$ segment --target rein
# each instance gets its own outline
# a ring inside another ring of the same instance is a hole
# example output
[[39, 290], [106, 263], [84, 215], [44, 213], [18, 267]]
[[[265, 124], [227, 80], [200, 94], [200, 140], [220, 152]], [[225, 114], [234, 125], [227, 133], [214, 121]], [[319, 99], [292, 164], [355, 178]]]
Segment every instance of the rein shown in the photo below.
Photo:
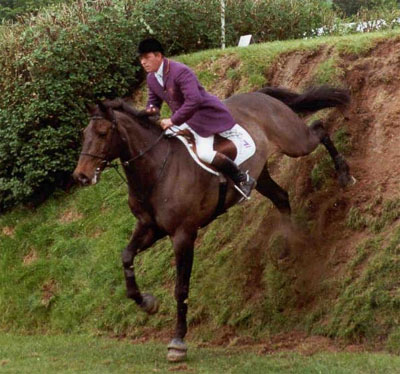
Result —
[[158, 138], [157, 137], [156, 141], [143, 151], [139, 152], [139, 154], [132, 158], [128, 160], [123, 162], [124, 167], [125, 166], [129, 166], [130, 163], [135, 161], [140, 158], [158, 144], [159, 141], [163, 138], [164, 134], [164, 132], [162, 132]]

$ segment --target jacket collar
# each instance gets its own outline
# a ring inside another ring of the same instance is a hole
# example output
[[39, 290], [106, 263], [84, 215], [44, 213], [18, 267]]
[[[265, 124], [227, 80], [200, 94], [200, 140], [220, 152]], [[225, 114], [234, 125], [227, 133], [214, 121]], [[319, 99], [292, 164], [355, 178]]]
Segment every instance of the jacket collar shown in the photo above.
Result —
[[164, 58], [163, 61], [164, 64], [163, 69], [163, 76], [164, 88], [169, 77], [170, 67], [170, 60], [166, 58]]

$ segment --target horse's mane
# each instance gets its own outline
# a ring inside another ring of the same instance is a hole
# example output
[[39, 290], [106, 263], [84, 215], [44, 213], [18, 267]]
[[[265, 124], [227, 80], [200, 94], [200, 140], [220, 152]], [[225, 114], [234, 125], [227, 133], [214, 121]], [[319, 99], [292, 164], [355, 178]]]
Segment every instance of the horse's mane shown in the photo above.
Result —
[[145, 110], [139, 110], [132, 106], [122, 99], [118, 98], [113, 100], [104, 100], [102, 103], [105, 107], [110, 109], [119, 111], [125, 114], [129, 117], [137, 121], [141, 126], [159, 133], [162, 131], [158, 123], [159, 115], [151, 115]]

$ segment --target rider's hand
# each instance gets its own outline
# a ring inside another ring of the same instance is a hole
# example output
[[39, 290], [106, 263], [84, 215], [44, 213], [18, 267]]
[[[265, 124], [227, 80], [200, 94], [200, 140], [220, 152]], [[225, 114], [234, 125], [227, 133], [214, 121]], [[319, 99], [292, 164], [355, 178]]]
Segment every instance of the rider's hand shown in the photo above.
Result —
[[150, 115], [152, 116], [157, 114], [159, 113], [159, 109], [156, 107], [152, 105], [150, 105], [150, 106], [146, 108], [146, 112]]
[[169, 127], [173, 126], [173, 124], [170, 118], [166, 118], [168, 119], [163, 119], [161, 120], [160, 125], [163, 129], [164, 130], [168, 129]]

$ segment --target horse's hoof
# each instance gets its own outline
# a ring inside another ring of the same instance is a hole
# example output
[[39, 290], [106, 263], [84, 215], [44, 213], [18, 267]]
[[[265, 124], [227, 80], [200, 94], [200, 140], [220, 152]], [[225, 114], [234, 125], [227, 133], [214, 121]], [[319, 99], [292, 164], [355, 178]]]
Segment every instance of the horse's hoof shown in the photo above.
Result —
[[142, 297], [142, 302], [140, 306], [144, 311], [150, 315], [157, 313], [159, 309], [159, 302], [157, 298], [150, 294], [143, 294]]
[[349, 175], [343, 175], [339, 176], [339, 183], [343, 188], [345, 187], [349, 187], [354, 185], [357, 181], [353, 176]]
[[357, 182], [356, 178], [352, 176], [350, 176], [350, 181], [348, 185], [348, 186], [352, 186], [356, 184]]
[[185, 360], [187, 355], [187, 346], [182, 339], [177, 338], [173, 338], [167, 347], [168, 351], [167, 356], [167, 360], [170, 362], [180, 362]]

